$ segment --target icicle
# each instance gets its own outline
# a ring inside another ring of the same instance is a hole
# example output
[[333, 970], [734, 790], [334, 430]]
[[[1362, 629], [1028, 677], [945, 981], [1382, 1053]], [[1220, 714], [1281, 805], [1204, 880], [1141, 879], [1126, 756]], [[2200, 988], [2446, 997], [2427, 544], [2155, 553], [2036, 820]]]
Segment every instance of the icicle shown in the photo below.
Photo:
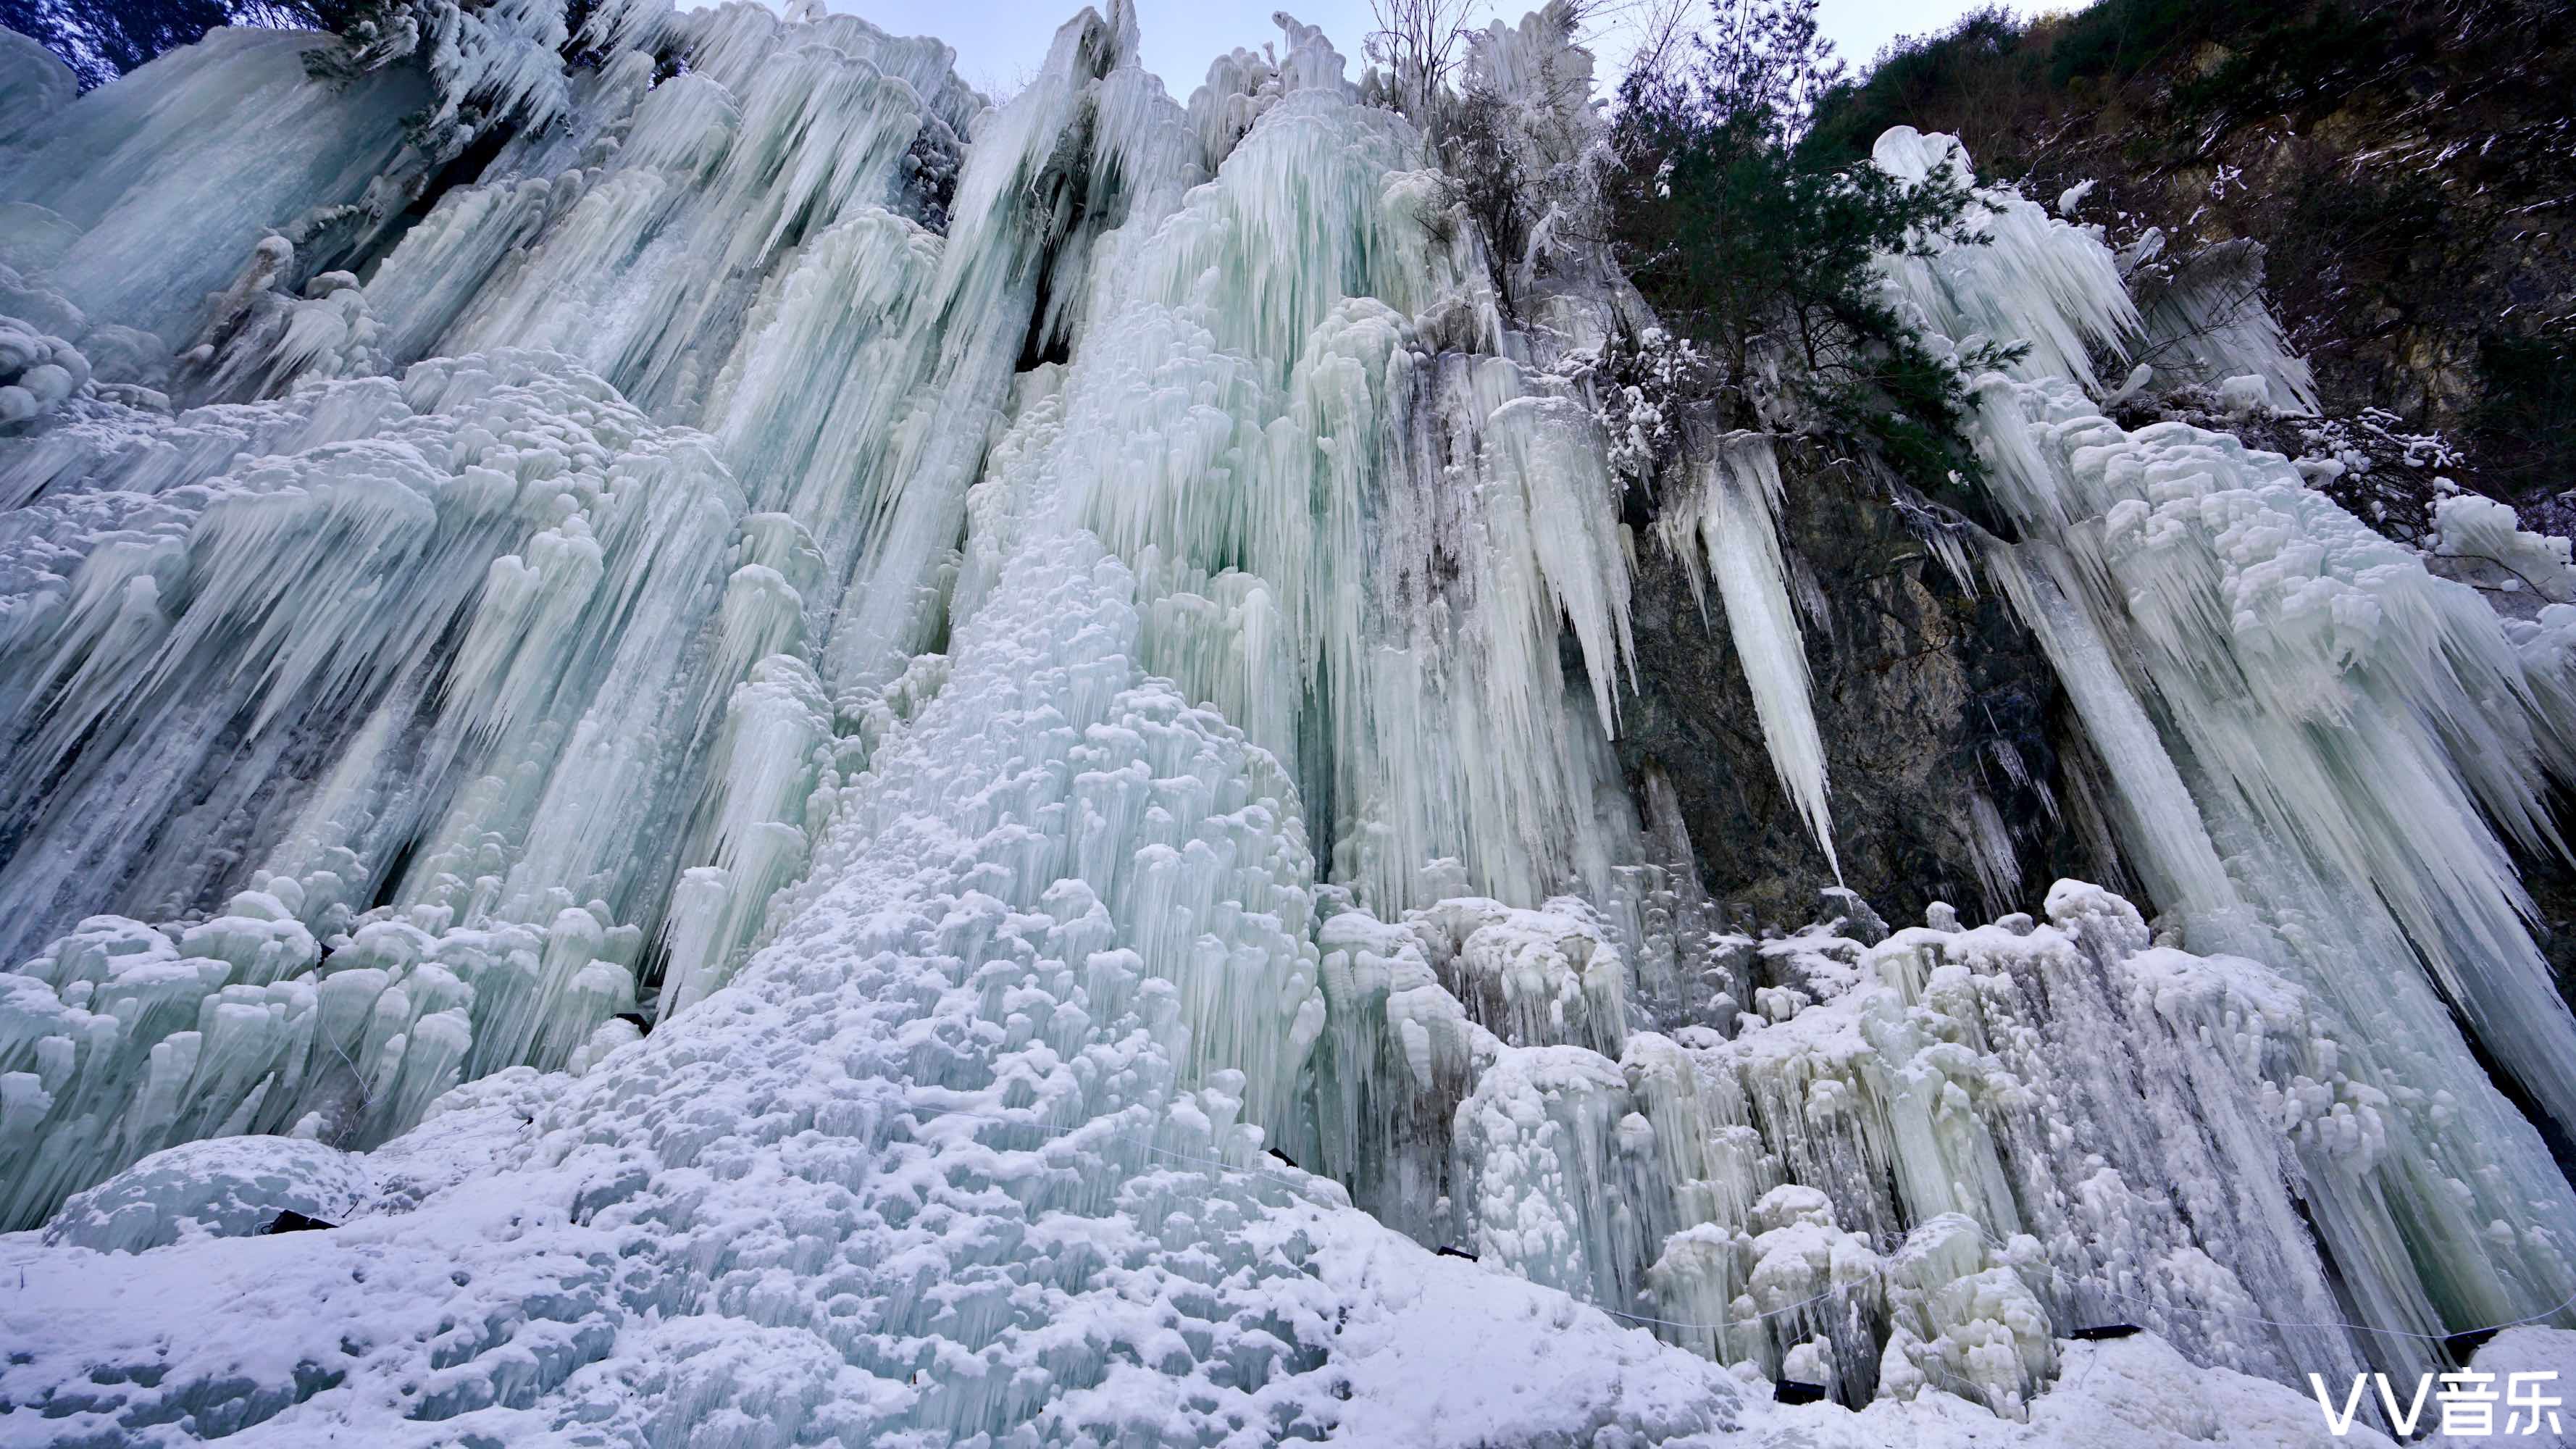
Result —
[[[2423, 1331], [2549, 1309], [2562, 1299], [2563, 1258], [2510, 1230], [2476, 1243], [2474, 1222], [2538, 1222], [2553, 1246], [2576, 1219], [2576, 1199], [2451, 1023], [2454, 1002], [2489, 1051], [2556, 1118], [2576, 1112], [2576, 1027], [2523, 923], [2528, 902], [2489, 820], [2530, 849], [2557, 847], [2540, 801], [2547, 782], [2576, 770], [2548, 707], [2560, 688], [2483, 601], [2317, 494], [2284, 459], [2175, 422], [2128, 432], [2100, 415], [2082, 390], [2092, 373], [2063, 349], [2026, 360], [2018, 378], [1983, 378], [1973, 426], [2000, 502], [2034, 537], [1995, 569], [2065, 681], [2109, 774], [2127, 855], [2197, 948], [2267, 960], [2350, 1025], [2349, 1078], [2377, 1115], [2364, 1136], [2407, 1145], [2321, 1163], [2308, 1143], [2316, 1230], [2373, 1321]], [[1934, 324], [1955, 328], [2018, 316], [2028, 335], [2117, 339], [2125, 305], [2101, 242], [2004, 195], [2005, 245], [1952, 250], [1899, 273]], [[1951, 143], [1896, 135], [1882, 151], [1900, 166], [1945, 148]], [[2430, 1274], [2403, 1265], [2402, 1238], [2446, 1265]], [[2402, 1339], [2371, 1347], [2381, 1362], [2407, 1362]]]
[[[2089, 387], [2097, 383], [2092, 361], [2097, 348], [2120, 353], [2140, 335], [2144, 325], [2109, 252], [2085, 232], [2009, 190], [1979, 193], [1992, 208], [1973, 217], [1984, 244], [1921, 257], [1910, 253], [1881, 257], [1880, 266], [1900, 294], [1920, 308], [1938, 334], [1963, 345], [1977, 339], [2001, 345], [2027, 344], [2029, 352], [2016, 367], [2016, 375], [2031, 378], [2067, 376]], [[1973, 176], [1964, 148], [1954, 138], [1898, 126], [1882, 135], [1872, 149], [1873, 164], [1902, 181], [1920, 183], [1938, 172], [1955, 185], [1971, 185]]]
[[56, 217], [79, 236], [53, 260], [32, 262], [38, 280], [58, 290], [91, 319], [147, 330], [175, 348], [188, 346], [203, 321], [206, 298], [224, 290], [262, 233], [312, 212], [358, 203], [372, 178], [391, 168], [405, 144], [404, 122], [431, 99], [422, 74], [404, 66], [374, 71], [341, 88], [308, 77], [306, 57], [338, 51], [340, 42], [313, 32], [226, 27], [154, 61], [133, 82], [93, 92], [29, 136], [30, 148], [0, 167], [0, 198]]
[[[1827, 794], [1826, 763], [1813, 712], [1803, 637], [1791, 602], [1775, 517], [1783, 485], [1769, 439], [1758, 434], [1734, 433], [1710, 443], [1697, 491], [1667, 510], [1657, 525], [1666, 547], [1684, 559], [1695, 593], [1710, 576], [1716, 583], [1738, 659], [1743, 666], [1774, 768], [1839, 880]], [[1705, 548], [1707, 575], [1701, 573], [1700, 550]]]
[[2282, 411], [2314, 414], [2319, 406], [2313, 374], [2306, 360], [2293, 354], [2264, 301], [2264, 248], [2251, 238], [2237, 238], [2169, 260], [2161, 259], [2162, 234], [2152, 233], [2120, 256], [2143, 315], [2142, 338], [2135, 353], [2159, 378], [2217, 388], [2232, 378], [2251, 375], [2264, 381], [2267, 399]]

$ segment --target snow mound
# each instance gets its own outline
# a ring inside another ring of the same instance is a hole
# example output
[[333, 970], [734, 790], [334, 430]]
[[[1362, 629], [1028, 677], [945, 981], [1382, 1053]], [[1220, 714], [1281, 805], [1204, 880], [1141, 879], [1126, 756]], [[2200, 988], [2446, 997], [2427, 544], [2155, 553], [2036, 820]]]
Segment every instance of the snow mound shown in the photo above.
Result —
[[347, 1219], [377, 1192], [364, 1158], [316, 1142], [284, 1137], [232, 1137], [183, 1144], [152, 1154], [105, 1181], [68, 1199], [45, 1233], [46, 1243], [110, 1252], [141, 1252], [195, 1236], [240, 1237], [266, 1233], [288, 1211], [333, 1226]]

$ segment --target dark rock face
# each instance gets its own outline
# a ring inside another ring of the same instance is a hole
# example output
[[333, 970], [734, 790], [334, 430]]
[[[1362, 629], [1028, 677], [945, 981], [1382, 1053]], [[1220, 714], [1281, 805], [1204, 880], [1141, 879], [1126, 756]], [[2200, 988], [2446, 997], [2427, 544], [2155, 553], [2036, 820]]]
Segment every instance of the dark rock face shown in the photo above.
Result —
[[[2084, 760], [2071, 712], [2047, 662], [1998, 589], [1965, 590], [1876, 488], [1832, 469], [1792, 470], [1782, 519], [1783, 541], [1805, 632], [1815, 711], [1827, 758], [1835, 841], [1845, 884], [1898, 925], [1920, 920], [1928, 903], [1947, 900], [1970, 918], [2032, 908], [2054, 878], [2074, 876], [2125, 886], [2081, 803]], [[1838, 882], [1774, 771], [1716, 591], [1709, 589], [1704, 619], [1681, 563], [1648, 541], [1640, 546], [1632, 609], [1640, 675], [1637, 693], [1623, 698], [1619, 754], [1633, 797], [1646, 802], [1655, 774], [1669, 784], [1710, 894], [1761, 925], [1793, 926], [1815, 917], [1818, 892]], [[2020, 877], [1978, 869], [1979, 799], [2012, 840]]]
[[[2560, 853], [2515, 848], [2512, 852], [2520, 877], [2533, 903], [2532, 931], [2563, 996], [2576, 1006], [2576, 864]], [[2576, 799], [2559, 790], [2550, 801], [2552, 816], [2565, 831], [2567, 822], [2576, 821]]]

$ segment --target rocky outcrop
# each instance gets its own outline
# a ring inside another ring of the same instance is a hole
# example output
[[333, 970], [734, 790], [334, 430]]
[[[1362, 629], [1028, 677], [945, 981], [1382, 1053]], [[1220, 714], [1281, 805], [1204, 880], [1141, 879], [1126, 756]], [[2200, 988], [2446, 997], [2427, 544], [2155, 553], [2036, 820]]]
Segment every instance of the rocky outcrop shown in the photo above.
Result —
[[1663, 798], [1649, 783], [1662, 775], [1692, 843], [1705, 889], [1758, 922], [1796, 921], [1812, 913], [1818, 890], [1845, 884], [1892, 920], [1917, 920], [1928, 903], [1945, 900], [1971, 914], [2007, 912], [2033, 886], [2065, 876], [2103, 881], [2119, 874], [2099, 831], [2084, 829], [2083, 759], [2061, 691], [2036, 645], [1996, 589], [1963, 587], [1884, 493], [1837, 466], [1800, 468], [1784, 496], [1781, 523], [1794, 595], [1803, 617], [1816, 716], [1827, 758], [1840, 882], [1777, 777], [1715, 592], [1701, 611], [1679, 560], [1650, 545], [1640, 547], [1633, 604], [1639, 675], [1636, 695], [1623, 699], [1619, 756], [1635, 799]]

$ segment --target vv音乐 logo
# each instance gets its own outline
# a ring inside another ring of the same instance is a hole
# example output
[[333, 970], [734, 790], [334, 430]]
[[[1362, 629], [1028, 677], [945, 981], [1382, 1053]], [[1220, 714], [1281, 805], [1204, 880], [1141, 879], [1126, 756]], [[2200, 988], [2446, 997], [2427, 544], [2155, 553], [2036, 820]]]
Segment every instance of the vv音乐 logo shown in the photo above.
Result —
[[2357, 1374], [2339, 1408], [2321, 1374], [2308, 1375], [2330, 1434], [2338, 1438], [2349, 1434], [2365, 1405], [2367, 1392], [2374, 1382], [2390, 1426], [2401, 1439], [2415, 1435], [2431, 1407], [2438, 1417], [2433, 1430], [2446, 1438], [2514, 1437], [2539, 1435], [2545, 1423], [2550, 1434], [2559, 1434], [2561, 1398], [2552, 1390], [2558, 1371], [2513, 1372], [2505, 1375], [2464, 1370], [2420, 1376], [2411, 1398], [2403, 1400], [2386, 1374]]

